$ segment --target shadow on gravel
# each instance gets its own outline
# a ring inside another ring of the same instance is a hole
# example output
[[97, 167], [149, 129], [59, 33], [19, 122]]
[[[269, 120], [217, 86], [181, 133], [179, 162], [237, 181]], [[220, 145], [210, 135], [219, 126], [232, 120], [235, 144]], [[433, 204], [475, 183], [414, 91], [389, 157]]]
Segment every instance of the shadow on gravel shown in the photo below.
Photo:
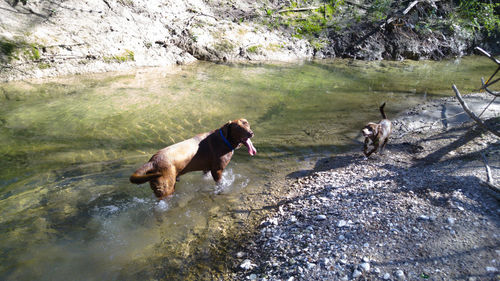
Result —
[[359, 161], [364, 158], [360, 155], [352, 154], [354, 155], [344, 155], [331, 157], [323, 158], [317, 161], [314, 168], [310, 170], [301, 170], [290, 173], [285, 177], [290, 178], [301, 178], [307, 176], [312, 173], [317, 172], [327, 171], [331, 169], [339, 168], [347, 166], [355, 162]]

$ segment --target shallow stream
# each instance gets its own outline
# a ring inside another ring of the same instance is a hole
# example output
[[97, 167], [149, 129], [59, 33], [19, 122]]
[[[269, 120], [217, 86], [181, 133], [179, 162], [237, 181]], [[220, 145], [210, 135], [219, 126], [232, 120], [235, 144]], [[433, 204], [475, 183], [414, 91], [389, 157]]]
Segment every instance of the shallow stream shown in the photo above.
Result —
[[[451, 84], [456, 83], [464, 94], [479, 88], [481, 77], [490, 75], [496, 67], [487, 59], [476, 56], [444, 62], [368, 62], [345, 60], [273, 64], [238, 64], [234, 65], [202, 63], [163, 69], [142, 69], [129, 73], [114, 73], [74, 76], [0, 84], [0, 280], [92, 280], [209, 279], [228, 268], [231, 255], [224, 250], [240, 242], [237, 229], [246, 228], [251, 208], [261, 208], [270, 202], [267, 197], [276, 180], [284, 179], [287, 174], [311, 168], [317, 159], [359, 146], [359, 130], [365, 122], [379, 119], [378, 106], [385, 101], [388, 117], [432, 97], [452, 95]], [[244, 148], [236, 152], [223, 177], [223, 185], [217, 186], [199, 172], [183, 175], [172, 198], [159, 202], [154, 198], [148, 184], [134, 185], [128, 182], [129, 175], [160, 148], [221, 126], [227, 121], [242, 117], [248, 119], [255, 133], [253, 142], [259, 153], [252, 158]]]

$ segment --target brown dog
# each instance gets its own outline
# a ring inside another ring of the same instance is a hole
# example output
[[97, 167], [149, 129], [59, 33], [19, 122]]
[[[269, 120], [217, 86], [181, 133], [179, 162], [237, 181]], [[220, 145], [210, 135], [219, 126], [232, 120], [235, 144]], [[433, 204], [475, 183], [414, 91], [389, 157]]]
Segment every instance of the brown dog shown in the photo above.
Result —
[[248, 153], [253, 156], [257, 152], [250, 139], [254, 135], [247, 120], [243, 119], [238, 119], [227, 123], [219, 129], [205, 133], [199, 134], [194, 137], [169, 146], [160, 150], [145, 164], [134, 172], [130, 179], [131, 183], [140, 184], [149, 181], [151, 188], [157, 197], [162, 199], [170, 195], [174, 192], [177, 177], [191, 171], [202, 171], [206, 172], [210, 171], [214, 180], [218, 183], [221, 179], [223, 171], [230, 161], [235, 149], [239, 148], [243, 143], [248, 149]]
[[[362, 130], [363, 136], [365, 137], [364, 146], [363, 150], [365, 157], [368, 157], [379, 149], [381, 154], [385, 147], [387, 143], [392, 130], [392, 125], [390, 120], [389, 120], [384, 112], [385, 102], [379, 108], [383, 119], [378, 123], [369, 122]], [[372, 150], [368, 151], [368, 148], [371, 142], [373, 146]]]

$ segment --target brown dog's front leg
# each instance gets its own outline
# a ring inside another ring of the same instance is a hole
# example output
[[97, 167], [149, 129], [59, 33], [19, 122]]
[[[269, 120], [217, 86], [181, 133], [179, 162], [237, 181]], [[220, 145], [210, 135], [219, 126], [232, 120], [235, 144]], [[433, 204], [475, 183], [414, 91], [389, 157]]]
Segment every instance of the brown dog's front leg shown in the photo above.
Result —
[[222, 176], [223, 169], [222, 171], [222, 169], [220, 170], [211, 170], [211, 173], [213, 178], [217, 183], [221, 180]]

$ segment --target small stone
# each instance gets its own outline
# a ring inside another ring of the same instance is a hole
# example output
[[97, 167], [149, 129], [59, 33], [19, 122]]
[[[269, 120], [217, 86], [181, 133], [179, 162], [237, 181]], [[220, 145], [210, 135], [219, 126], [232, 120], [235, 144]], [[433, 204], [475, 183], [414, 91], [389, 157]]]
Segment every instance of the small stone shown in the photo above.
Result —
[[395, 273], [396, 276], [398, 280], [405, 280], [405, 275], [403, 271], [401, 270], [397, 270]]
[[419, 218], [421, 220], [426, 220], [424, 221], [430, 220], [430, 217], [425, 215], [421, 215]]
[[451, 217], [450, 216], [447, 220], [447, 221], [450, 225], [454, 225], [454, 224], [456, 220], [455, 218]]
[[371, 268], [370, 264], [367, 262], [363, 262], [365, 263], [362, 263], [358, 266], [365, 272], [369, 272]]
[[362, 274], [362, 272], [358, 270], [354, 270], [352, 277], [355, 278], [357, 278], [361, 276]]
[[257, 264], [253, 264], [251, 260], [247, 259], [245, 260], [244, 260], [240, 266], [241, 268], [245, 270], [249, 270], [257, 266], [255, 265]]
[[311, 263], [308, 262], [307, 264], [307, 268], [310, 270], [314, 268], [316, 265], [317, 264]]
[[489, 272], [496, 272], [499, 270], [497, 268], [493, 267], [486, 267], [486, 271]]
[[317, 215], [316, 218], [316, 220], [321, 221], [325, 220], [328, 218], [326, 216], [321, 214], [322, 215]]
[[344, 220], [340, 220], [337, 225], [337, 227], [343, 227], [347, 225], [347, 222]]
[[338, 239], [342, 241], [343, 240], [345, 239], [345, 236], [341, 234], [342, 235], [339, 235]]
[[385, 280], [389, 280], [391, 277], [392, 276], [388, 273], [385, 273], [382, 278]]
[[251, 280], [256, 280], [257, 279], [257, 275], [256, 274], [252, 274], [248, 276], [248, 279]]
[[243, 252], [239, 252], [236, 254], [237, 258], [241, 258], [245, 256], [245, 253]]

